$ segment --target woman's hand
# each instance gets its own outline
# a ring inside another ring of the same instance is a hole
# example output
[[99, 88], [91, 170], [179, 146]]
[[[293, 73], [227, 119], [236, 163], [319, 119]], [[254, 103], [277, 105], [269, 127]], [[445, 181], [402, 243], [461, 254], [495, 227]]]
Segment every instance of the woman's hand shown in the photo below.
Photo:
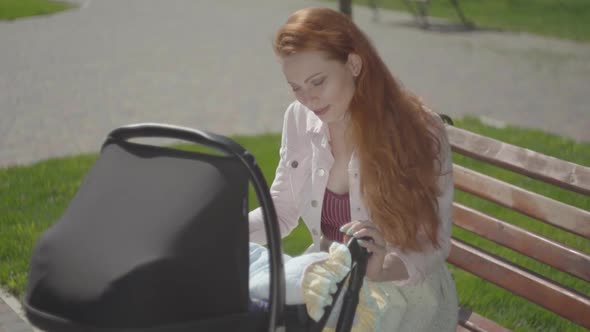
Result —
[[[367, 221], [353, 221], [346, 224], [340, 228], [340, 231], [344, 233], [344, 243], [347, 244], [351, 237], [355, 237], [360, 246], [366, 248], [371, 255], [370, 256], [367, 264], [366, 277], [371, 280], [377, 281], [382, 279], [384, 271], [383, 271], [386, 252], [386, 242], [381, 232], [377, 229], [375, 225]], [[371, 238], [368, 240], [360, 240], [365, 237]]]

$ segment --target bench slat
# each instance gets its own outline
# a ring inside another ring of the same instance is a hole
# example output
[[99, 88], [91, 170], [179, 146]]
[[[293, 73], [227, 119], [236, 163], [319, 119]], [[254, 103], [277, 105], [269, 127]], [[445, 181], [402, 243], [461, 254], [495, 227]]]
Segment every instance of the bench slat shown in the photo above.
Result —
[[484, 317], [466, 308], [460, 307], [459, 312], [459, 326], [465, 327], [465, 331], [484, 332], [484, 331], [495, 332], [512, 332], [508, 329], [491, 320]]
[[509, 262], [502, 258], [478, 249], [460, 240], [453, 238], [451, 251], [448, 261], [458, 267], [491, 282], [549, 310], [579, 325], [590, 328], [590, 299], [582, 294], [566, 288], [550, 280]]
[[447, 132], [453, 151], [475, 159], [487, 162], [519, 173], [537, 179], [586, 195], [590, 195], [590, 168], [586, 167], [545, 155], [523, 148], [505, 143], [494, 139], [479, 135], [457, 127], [447, 126]]
[[565, 230], [590, 239], [590, 212], [546, 197], [523, 189], [513, 185], [458, 165], [453, 165], [455, 187], [461, 190], [475, 195], [512, 209]]
[[468, 207], [455, 202], [453, 205], [453, 214], [454, 224], [458, 226], [504, 246], [512, 249], [546, 264], [584, 280], [590, 281], [590, 257], [584, 253], [568, 247], [556, 242], [545, 238], [521, 228]]

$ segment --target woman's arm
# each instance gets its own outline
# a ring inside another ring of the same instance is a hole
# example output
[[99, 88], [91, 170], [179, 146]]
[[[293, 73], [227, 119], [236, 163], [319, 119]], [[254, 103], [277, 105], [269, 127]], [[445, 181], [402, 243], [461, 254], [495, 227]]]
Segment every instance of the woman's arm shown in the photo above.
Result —
[[[281, 237], [288, 235], [298, 224], [300, 213], [297, 207], [297, 201], [291, 186], [288, 171], [287, 148], [288, 144], [293, 144], [288, 141], [297, 135], [295, 125], [294, 104], [291, 104], [286, 110], [284, 118], [280, 151], [280, 159], [275, 173], [275, 177], [270, 188], [270, 194], [276, 210]], [[250, 241], [262, 244], [267, 243], [262, 210], [260, 207], [249, 213]]]

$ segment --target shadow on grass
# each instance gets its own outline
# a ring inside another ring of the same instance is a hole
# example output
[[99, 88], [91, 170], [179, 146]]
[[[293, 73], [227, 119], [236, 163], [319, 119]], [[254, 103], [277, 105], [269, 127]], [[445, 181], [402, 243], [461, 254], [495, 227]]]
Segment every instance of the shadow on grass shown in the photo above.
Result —
[[464, 33], [487, 32], [502, 32], [502, 29], [479, 26], [472, 22], [460, 23], [462, 22], [454, 22], [432, 17], [428, 17], [426, 21], [420, 21], [417, 19], [410, 16], [406, 19], [402, 20], [384, 21], [381, 19], [373, 20], [378, 24], [394, 27], [401, 27], [410, 28], [439, 33]]

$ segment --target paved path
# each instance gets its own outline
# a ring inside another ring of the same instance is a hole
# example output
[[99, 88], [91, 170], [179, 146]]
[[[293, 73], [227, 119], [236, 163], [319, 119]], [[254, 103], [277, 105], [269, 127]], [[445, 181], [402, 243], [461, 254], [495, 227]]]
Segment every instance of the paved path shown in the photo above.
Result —
[[[164, 122], [214, 131], [222, 134], [276, 132], [280, 130], [283, 112], [291, 97], [270, 47], [273, 32], [294, 9], [310, 5], [335, 6], [335, 4], [308, 0], [221, 0], [201, 1], [113, 0], [81, 1], [86, 4], [82, 8], [51, 16], [0, 23], [0, 162], [0, 166], [34, 161], [50, 157], [97, 150], [108, 131], [119, 125], [138, 122]], [[467, 33], [427, 32], [405, 25], [410, 19], [407, 15], [383, 11], [379, 22], [373, 22], [371, 12], [364, 8], [354, 8], [355, 20], [373, 40], [385, 60], [400, 80], [423, 97], [438, 111], [453, 115], [473, 114], [503, 121], [508, 123], [551, 131], [582, 141], [590, 141], [590, 45], [515, 34], [480, 31]]]
[[[0, 166], [28, 163], [51, 157], [97, 151], [106, 134], [119, 125], [140, 122], [165, 122], [217, 132], [222, 134], [279, 132], [283, 111], [292, 98], [270, 48], [273, 32], [293, 10], [307, 6], [335, 6], [335, 3], [306, 0], [214, 0], [208, 1], [178, 0], [79, 0], [83, 5], [78, 9], [50, 16], [0, 23]], [[517, 125], [542, 129], [590, 143], [590, 45], [518, 34], [485, 31], [467, 32], [443, 32], [423, 31], [407, 25], [410, 19], [406, 14], [382, 11], [379, 22], [373, 22], [370, 10], [358, 7], [354, 9], [354, 19], [374, 42], [390, 68], [405, 85], [420, 95], [438, 111], [457, 116], [472, 114]], [[18, 305], [18, 301], [0, 296], [0, 332], [31, 331], [11, 308]]]
[[0, 332], [31, 332], [35, 331], [28, 322], [27, 322], [19, 302], [13, 297], [8, 294], [4, 290], [0, 289]]

